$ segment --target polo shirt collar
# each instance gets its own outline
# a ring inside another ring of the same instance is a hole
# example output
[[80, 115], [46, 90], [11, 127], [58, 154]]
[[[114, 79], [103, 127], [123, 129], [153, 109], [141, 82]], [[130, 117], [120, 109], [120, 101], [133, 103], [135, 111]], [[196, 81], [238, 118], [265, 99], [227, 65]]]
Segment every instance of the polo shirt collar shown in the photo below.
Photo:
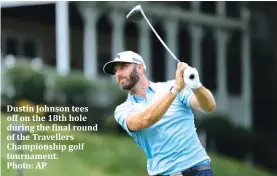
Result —
[[[130, 101], [135, 103], [143, 99], [141, 98], [143, 97], [141, 97], [137, 95], [132, 95], [130, 91], [128, 94], [127, 100], [128, 99]], [[154, 83], [151, 81], [149, 81], [149, 86], [146, 90], [146, 95], [149, 91], [156, 92], [156, 87], [155, 83]]]

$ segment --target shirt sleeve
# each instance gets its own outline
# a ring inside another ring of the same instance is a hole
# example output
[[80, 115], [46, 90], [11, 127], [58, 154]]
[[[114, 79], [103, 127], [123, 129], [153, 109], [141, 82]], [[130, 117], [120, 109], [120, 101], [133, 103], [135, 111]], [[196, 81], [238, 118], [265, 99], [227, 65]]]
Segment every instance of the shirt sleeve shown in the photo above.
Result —
[[181, 102], [186, 106], [186, 107], [191, 108], [190, 104], [190, 100], [193, 95], [194, 95], [193, 91], [189, 88], [185, 87], [180, 93], [179, 95], [180, 97]]
[[132, 107], [128, 107], [124, 106], [124, 104], [123, 104], [119, 106], [118, 106], [115, 111], [114, 114], [115, 119], [122, 127], [130, 136], [134, 137], [134, 134], [135, 132], [130, 131], [127, 126], [127, 119], [131, 113], [135, 112], [134, 111]]

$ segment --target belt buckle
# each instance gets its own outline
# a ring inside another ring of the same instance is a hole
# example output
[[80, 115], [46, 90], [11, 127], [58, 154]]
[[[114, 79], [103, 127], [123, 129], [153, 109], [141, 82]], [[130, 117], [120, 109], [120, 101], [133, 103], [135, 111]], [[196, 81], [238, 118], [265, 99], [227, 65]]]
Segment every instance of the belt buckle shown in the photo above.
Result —
[[180, 172], [172, 174], [169, 176], [182, 176], [184, 175]]

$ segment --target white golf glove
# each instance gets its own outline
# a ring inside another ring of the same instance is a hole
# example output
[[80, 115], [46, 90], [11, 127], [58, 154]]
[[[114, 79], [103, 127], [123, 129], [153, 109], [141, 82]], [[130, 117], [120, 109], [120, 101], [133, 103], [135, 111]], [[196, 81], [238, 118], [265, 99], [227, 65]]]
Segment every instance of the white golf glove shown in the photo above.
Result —
[[[186, 68], [183, 75], [186, 86], [192, 89], [196, 89], [202, 86], [201, 82], [200, 81], [198, 72], [196, 68], [193, 68], [189, 66], [189, 67]], [[192, 75], [194, 76], [191, 76]]]

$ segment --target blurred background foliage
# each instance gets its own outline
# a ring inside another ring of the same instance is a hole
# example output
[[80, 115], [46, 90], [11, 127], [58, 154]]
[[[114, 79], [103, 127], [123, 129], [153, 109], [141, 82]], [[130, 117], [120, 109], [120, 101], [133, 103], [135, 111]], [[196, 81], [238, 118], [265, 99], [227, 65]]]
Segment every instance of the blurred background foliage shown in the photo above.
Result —
[[[115, 125], [115, 123], [111, 122], [114, 109], [117, 105], [125, 101], [127, 93], [119, 89], [113, 81], [109, 80], [87, 80], [81, 72], [71, 72], [70, 74], [66, 75], [53, 74], [52, 70], [49, 70], [45, 67], [39, 70], [34, 70], [28, 60], [19, 59], [12, 68], [5, 68], [6, 86], [9, 91], [2, 93], [2, 110], [5, 111], [6, 105], [11, 105], [16, 106], [20, 101], [22, 107], [24, 103], [36, 105], [40, 104], [49, 106], [66, 107], [78, 106], [79, 107], [88, 107], [89, 111], [81, 113], [83, 115], [88, 117], [88, 122], [82, 125], [92, 125], [97, 123], [101, 128], [101, 132], [107, 127], [106, 123]], [[81, 112], [71, 112], [72, 115], [79, 115]], [[47, 117], [50, 114], [62, 114], [57, 112], [58, 113], [51, 113], [43, 114]]]

